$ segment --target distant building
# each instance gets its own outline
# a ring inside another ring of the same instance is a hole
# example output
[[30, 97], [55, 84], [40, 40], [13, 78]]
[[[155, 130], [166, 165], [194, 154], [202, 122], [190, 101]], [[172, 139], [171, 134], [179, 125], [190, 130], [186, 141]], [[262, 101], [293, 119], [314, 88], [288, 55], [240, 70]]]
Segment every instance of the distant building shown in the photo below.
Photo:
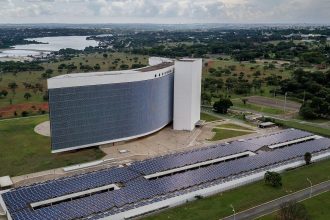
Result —
[[174, 60], [153, 57], [149, 59], [150, 66], [134, 70], [82, 73], [70, 74], [54, 77], [48, 80], [51, 135], [51, 147], [53, 153], [72, 150], [109, 143], [117, 142], [136, 138], [150, 134], [159, 130], [173, 121], [175, 130], [193, 130], [200, 117], [200, 104], [202, 59], [186, 59]]

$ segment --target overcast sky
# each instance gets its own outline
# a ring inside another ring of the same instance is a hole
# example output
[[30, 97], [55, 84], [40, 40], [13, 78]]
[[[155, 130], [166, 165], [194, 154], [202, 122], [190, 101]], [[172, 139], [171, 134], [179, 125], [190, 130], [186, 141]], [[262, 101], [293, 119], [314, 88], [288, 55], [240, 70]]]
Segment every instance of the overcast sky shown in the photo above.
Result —
[[0, 0], [0, 23], [172, 23], [259, 23], [330, 23], [330, 0]]

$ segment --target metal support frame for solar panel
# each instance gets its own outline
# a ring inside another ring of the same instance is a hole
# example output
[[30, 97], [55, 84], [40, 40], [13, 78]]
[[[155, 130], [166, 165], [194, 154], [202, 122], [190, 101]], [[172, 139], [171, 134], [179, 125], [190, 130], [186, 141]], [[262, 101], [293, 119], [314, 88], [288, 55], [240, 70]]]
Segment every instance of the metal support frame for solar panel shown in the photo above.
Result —
[[46, 200], [42, 201], [34, 202], [29, 205], [35, 210], [42, 207], [52, 206], [52, 205], [61, 203], [67, 201], [71, 201], [77, 198], [80, 198], [90, 196], [97, 193], [114, 190], [118, 190], [121, 188], [115, 184], [112, 184], [108, 185], [83, 191], [75, 193], [69, 194], [62, 196]]

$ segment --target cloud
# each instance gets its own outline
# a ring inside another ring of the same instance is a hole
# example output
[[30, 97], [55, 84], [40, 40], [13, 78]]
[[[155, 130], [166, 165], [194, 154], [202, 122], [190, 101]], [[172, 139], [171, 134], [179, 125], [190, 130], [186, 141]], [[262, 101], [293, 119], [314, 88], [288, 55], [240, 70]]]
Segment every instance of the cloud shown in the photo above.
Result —
[[287, 22], [293, 22], [326, 23], [330, 21], [330, 0], [225, 0], [0, 0], [0, 12], [1, 22], [9, 22], [13, 23], [28, 22], [64, 22], [68, 23], [103, 22], [134, 22], [161, 23], [201, 23], [205, 22], [220, 23], [261, 23], [268, 22], [272, 23]]

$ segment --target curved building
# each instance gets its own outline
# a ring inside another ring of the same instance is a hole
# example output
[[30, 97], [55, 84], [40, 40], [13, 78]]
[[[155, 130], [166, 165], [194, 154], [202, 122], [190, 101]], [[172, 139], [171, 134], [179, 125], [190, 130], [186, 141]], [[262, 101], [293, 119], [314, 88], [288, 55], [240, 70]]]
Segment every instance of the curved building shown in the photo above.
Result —
[[173, 120], [174, 102], [174, 72], [175, 66], [172, 60], [161, 58], [150, 58], [149, 61], [150, 66], [134, 70], [103, 72], [68, 74], [55, 77], [48, 80], [51, 135], [51, 140], [52, 152], [59, 152], [127, 140], [150, 134], [161, 129]]

